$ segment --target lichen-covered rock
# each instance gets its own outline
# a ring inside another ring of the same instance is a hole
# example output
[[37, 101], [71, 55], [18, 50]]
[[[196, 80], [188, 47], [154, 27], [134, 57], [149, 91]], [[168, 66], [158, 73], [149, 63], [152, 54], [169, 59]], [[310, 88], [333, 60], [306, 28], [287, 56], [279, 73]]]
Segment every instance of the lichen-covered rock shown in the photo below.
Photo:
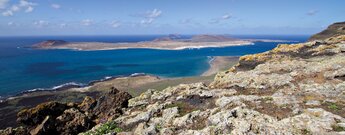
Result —
[[118, 117], [121, 113], [122, 115], [122, 110], [120, 109], [128, 107], [128, 100], [132, 98], [132, 97], [129, 93], [122, 91], [120, 91], [113, 87], [111, 91], [97, 99], [97, 102], [95, 106], [92, 110], [92, 114], [96, 115], [100, 121], [107, 121], [114, 118]]
[[25, 135], [29, 134], [26, 128], [20, 126], [20, 127], [15, 128], [9, 127], [5, 129], [1, 130], [0, 129], [0, 134], [3, 135]]
[[78, 109], [79, 108], [83, 111], [87, 112], [91, 110], [95, 107], [97, 102], [92, 98], [88, 96], [86, 96], [81, 104], [78, 105]]
[[57, 126], [55, 127], [58, 133], [65, 134], [77, 134], [81, 132], [85, 131], [92, 128], [95, 124], [92, 120], [93, 119], [89, 117], [75, 108], [70, 108], [72, 109], [65, 110], [63, 114], [56, 118], [57, 123]]
[[63, 113], [63, 111], [67, 109], [67, 105], [65, 104], [60, 103], [56, 102], [46, 102], [48, 103], [43, 103], [33, 108], [29, 109], [25, 109], [21, 111], [17, 114], [17, 122], [20, 124], [27, 125], [25, 126], [31, 127], [41, 123], [46, 117], [46, 116], [50, 116], [55, 118]]

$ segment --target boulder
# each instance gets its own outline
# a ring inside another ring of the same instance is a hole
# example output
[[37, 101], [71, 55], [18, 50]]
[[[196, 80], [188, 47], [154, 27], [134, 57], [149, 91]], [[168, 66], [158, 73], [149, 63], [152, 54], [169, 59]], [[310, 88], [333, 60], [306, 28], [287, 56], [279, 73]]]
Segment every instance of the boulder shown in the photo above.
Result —
[[17, 122], [24, 127], [19, 128], [9, 128], [4, 130], [0, 130], [1, 135], [11, 135], [24, 134], [22, 135], [31, 134], [37, 135], [50, 134], [77, 134], [81, 132], [85, 132], [93, 127], [98, 123], [106, 121], [109, 119], [115, 118], [122, 114], [122, 109], [128, 107], [128, 101], [132, 96], [126, 92], [120, 91], [115, 88], [111, 88], [110, 92], [106, 93], [97, 100], [87, 96], [81, 103], [70, 103], [48, 102], [40, 104], [33, 108], [29, 109], [24, 109], [17, 114], [18, 117]]

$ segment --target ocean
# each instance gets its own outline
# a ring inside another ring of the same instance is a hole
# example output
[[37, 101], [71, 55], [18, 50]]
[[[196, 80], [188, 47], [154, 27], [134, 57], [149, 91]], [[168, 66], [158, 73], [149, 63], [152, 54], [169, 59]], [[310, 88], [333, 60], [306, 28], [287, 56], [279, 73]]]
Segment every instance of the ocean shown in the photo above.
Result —
[[[84, 51], [62, 50], [34, 50], [26, 47], [45, 40], [54, 39], [59, 39], [72, 42], [109, 42], [113, 43], [120, 42], [127, 42], [150, 41], [163, 35], [152, 35], [150, 36], [52, 36], [30, 37], [0, 37], [0, 96], [4, 97], [17, 94], [21, 92], [38, 88], [52, 88], [66, 83], [87, 84], [91, 81], [102, 79], [109, 76], [127, 76], [136, 73], [143, 73], [155, 75], [162, 77], [178, 77], [197, 76], [206, 71], [209, 67], [208, 61], [210, 60], [210, 56], [238, 56], [262, 52], [269, 50], [277, 46], [278, 42], [257, 42], [253, 45], [247, 46], [240, 46], [217, 48], [186, 49], [184, 50], [165, 50], [143, 49], [108, 50], [98, 51]], [[271, 36], [267, 35], [263, 36], [250, 35], [240, 36], [242, 35], [233, 36], [239, 38], [262, 39], [288, 40], [292, 41], [303, 42], [307, 40], [308, 36]]]

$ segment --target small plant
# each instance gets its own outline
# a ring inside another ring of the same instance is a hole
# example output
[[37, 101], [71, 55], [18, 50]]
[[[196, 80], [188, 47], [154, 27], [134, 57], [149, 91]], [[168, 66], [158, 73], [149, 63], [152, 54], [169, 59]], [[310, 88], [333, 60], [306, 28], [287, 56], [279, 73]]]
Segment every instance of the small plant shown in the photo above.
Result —
[[344, 127], [337, 125], [332, 125], [333, 132], [334, 131], [338, 132], [345, 131], [345, 127]]
[[332, 104], [328, 106], [328, 108], [334, 110], [338, 110], [340, 108], [334, 103], [332, 103]]
[[167, 108], [165, 109], [170, 108], [177, 107], [179, 111], [179, 114], [182, 116], [188, 113], [195, 111], [199, 110], [198, 109], [186, 103], [182, 102], [175, 102], [177, 103], [170, 104], [164, 107]]
[[302, 129], [301, 132], [301, 134], [306, 135], [311, 135], [311, 132], [307, 129]]
[[82, 134], [84, 135], [101, 135], [109, 133], [118, 133], [124, 131], [121, 128], [117, 127], [116, 123], [112, 121], [111, 121], [109, 122], [108, 122], [100, 126], [99, 128], [95, 129], [95, 131], [89, 131]]
[[264, 97], [264, 100], [267, 101], [273, 101], [273, 98], [269, 96], [270, 97]]
[[159, 124], [158, 124], [154, 127], [158, 130], [161, 130], [162, 128], [163, 127]]

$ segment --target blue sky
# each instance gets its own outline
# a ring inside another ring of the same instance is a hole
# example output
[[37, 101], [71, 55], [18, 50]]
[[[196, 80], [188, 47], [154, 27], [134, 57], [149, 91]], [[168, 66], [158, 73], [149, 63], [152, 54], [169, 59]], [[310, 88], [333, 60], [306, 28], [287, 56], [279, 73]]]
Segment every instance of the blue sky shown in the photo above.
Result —
[[27, 35], [141, 35], [164, 34], [176, 33], [181, 34], [240, 34], [245, 35], [262, 34], [270, 34], [281, 35], [294, 34], [299, 35], [312, 34], [320, 31], [332, 23], [341, 21], [345, 21], [345, 0], [98, 0], [100, 1], [92, 0], [0, 0], [0, 36]]

